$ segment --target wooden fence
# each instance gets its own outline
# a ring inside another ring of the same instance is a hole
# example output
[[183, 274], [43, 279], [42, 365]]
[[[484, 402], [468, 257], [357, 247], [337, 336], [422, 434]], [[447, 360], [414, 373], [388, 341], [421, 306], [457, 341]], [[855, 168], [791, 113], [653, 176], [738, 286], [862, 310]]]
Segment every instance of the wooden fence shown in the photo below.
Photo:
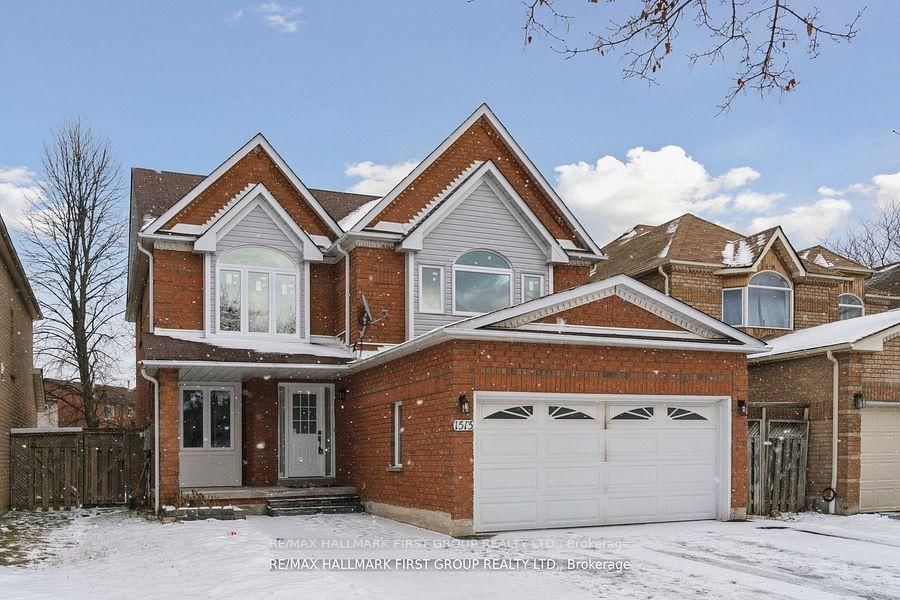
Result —
[[17, 509], [30, 510], [69, 509], [82, 506], [106, 506], [127, 504], [140, 488], [144, 464], [143, 441], [139, 431], [120, 429], [84, 430], [76, 427], [56, 430], [12, 430], [10, 435], [11, 449], [11, 506]]
[[750, 428], [748, 448], [750, 465], [748, 510], [750, 514], [767, 515], [774, 511], [785, 512], [797, 512], [806, 510], [806, 473], [808, 446], [808, 421], [770, 421], [754, 420], [749, 423]]

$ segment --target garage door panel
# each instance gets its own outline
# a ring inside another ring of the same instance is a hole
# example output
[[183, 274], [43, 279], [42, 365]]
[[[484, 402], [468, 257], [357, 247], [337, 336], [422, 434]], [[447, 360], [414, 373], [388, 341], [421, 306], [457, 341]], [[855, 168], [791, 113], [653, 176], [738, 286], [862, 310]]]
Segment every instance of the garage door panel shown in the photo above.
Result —
[[868, 407], [861, 410], [860, 495], [860, 511], [889, 511], [900, 510], [900, 408], [884, 407]]
[[480, 490], [486, 494], [503, 493], [532, 493], [538, 490], [538, 470], [534, 468], [492, 468], [486, 467], [478, 470], [477, 474]]
[[547, 489], [566, 490], [582, 490], [600, 494], [602, 490], [604, 467], [595, 464], [580, 466], [560, 466], [556, 468], [550, 469], [545, 472], [545, 485]]
[[479, 450], [479, 457], [488, 460], [499, 458], [505, 461], [510, 458], [523, 457], [535, 458], [538, 454], [538, 433], [517, 432], [513, 433], [503, 432], [494, 432], [490, 435], [480, 439]]
[[659, 452], [659, 435], [653, 431], [647, 432], [618, 430], [618, 431], [607, 431], [607, 461], [622, 460], [638, 460], [657, 457]]
[[[593, 406], [555, 401], [550, 393], [545, 401], [530, 395], [516, 403], [517, 397], [500, 406], [482, 402], [477, 415], [495, 414], [497, 407], [522, 406], [534, 407], [529, 418], [503, 421], [479, 418], [475, 424], [475, 528], [484, 531], [716, 518], [719, 486], [717, 407], [709, 404], [696, 411], [706, 422], [685, 412], [669, 412], [665, 401], [603, 406], [602, 401]], [[559, 418], [575, 408], [590, 418]], [[628, 417], [614, 420], [626, 412]]]
[[566, 433], [548, 432], [545, 437], [546, 443], [545, 456], [550, 457], [563, 457], [577, 460], [583, 457], [602, 457], [602, 432], [576, 433]]

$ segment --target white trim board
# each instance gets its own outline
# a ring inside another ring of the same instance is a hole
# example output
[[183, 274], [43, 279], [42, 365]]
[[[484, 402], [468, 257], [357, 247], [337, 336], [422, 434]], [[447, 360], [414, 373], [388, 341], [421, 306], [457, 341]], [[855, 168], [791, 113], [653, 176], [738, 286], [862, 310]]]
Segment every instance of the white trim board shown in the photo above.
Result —
[[543, 192], [556, 206], [590, 251], [599, 257], [606, 258], [588, 233], [536, 167], [512, 137], [487, 104], [482, 104], [400, 182], [358, 221], [350, 231], [358, 232], [368, 227], [372, 221], [439, 157], [473, 125], [481, 118], [485, 117], [501, 137], [506, 144], [534, 178]]
[[279, 169], [335, 235], [335, 238], [340, 237], [343, 231], [267, 140], [262, 133], [258, 133], [233, 154], [187, 194], [146, 227], [142, 231], [148, 234], [155, 233], [186, 207], [214, 182], [258, 146], [266, 152]]

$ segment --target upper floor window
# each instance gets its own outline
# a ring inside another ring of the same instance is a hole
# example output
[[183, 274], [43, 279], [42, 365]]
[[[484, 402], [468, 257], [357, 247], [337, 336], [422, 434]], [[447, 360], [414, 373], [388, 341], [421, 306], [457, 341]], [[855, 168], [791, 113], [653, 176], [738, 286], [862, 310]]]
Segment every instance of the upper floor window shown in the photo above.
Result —
[[863, 316], [864, 312], [863, 302], [854, 294], [847, 293], [845, 294], [841, 294], [838, 298], [839, 320], [849, 319]]
[[499, 254], [488, 250], [474, 250], [461, 255], [453, 266], [453, 292], [454, 314], [481, 314], [512, 305], [512, 272], [509, 262]]
[[750, 277], [747, 287], [724, 289], [722, 295], [722, 320], [732, 326], [790, 329], [793, 309], [793, 292], [787, 279], [772, 271], [765, 271]]
[[224, 332], [274, 334], [296, 334], [298, 328], [297, 319], [297, 267], [289, 257], [273, 249], [256, 246], [244, 246], [228, 252], [219, 259], [217, 267], [217, 278], [219, 290], [219, 331]]

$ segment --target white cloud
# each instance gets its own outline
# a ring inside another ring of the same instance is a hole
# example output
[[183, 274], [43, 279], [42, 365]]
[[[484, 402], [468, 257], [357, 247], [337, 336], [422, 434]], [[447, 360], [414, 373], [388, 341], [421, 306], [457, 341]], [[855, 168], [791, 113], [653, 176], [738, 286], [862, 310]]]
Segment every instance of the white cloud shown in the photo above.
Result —
[[344, 173], [349, 177], [361, 179], [346, 190], [354, 193], [367, 194], [381, 196], [388, 192], [419, 164], [415, 161], [406, 161], [390, 165], [379, 164], [371, 161], [352, 163], [346, 167]]
[[826, 238], [828, 234], [836, 229], [845, 225], [847, 218], [854, 208], [848, 200], [840, 198], [822, 198], [811, 204], [793, 206], [785, 212], [757, 217], [750, 222], [750, 231], [756, 231], [779, 225], [783, 228], [794, 246], [799, 248], [817, 243]]
[[35, 173], [26, 167], [16, 167], [6, 168], [0, 167], [0, 213], [9, 227], [16, 227], [21, 225], [31, 199], [37, 197], [40, 193]]
[[[301, 8], [287, 5], [276, 2], [265, 2], [254, 5], [249, 11], [258, 17], [260, 21], [279, 32], [284, 33], [295, 33], [303, 22], [300, 18], [302, 12]], [[246, 13], [245, 9], [241, 8], [231, 13], [225, 20], [229, 23], [236, 23], [242, 20]]]
[[885, 207], [891, 204], [900, 203], [900, 172], [891, 174], [881, 174], [874, 176], [871, 180], [874, 186], [874, 191], [879, 207]]
[[556, 167], [558, 190], [563, 198], [575, 208], [599, 242], [604, 243], [639, 223], [658, 224], [687, 212], [718, 216], [730, 208], [742, 212], [759, 212], [769, 209], [781, 195], [760, 193], [739, 189], [760, 178], [760, 173], [749, 166], [736, 167], [717, 177], [712, 176], [705, 167], [679, 146], [669, 145], [654, 151], [639, 147], [628, 150], [625, 163], [614, 156], [603, 156], [594, 163], [580, 162]]
[[302, 12], [301, 8], [289, 6], [275, 2], [265, 2], [255, 6], [254, 11], [262, 18], [263, 22], [277, 31], [284, 33], [295, 33], [302, 22], [299, 18]]

